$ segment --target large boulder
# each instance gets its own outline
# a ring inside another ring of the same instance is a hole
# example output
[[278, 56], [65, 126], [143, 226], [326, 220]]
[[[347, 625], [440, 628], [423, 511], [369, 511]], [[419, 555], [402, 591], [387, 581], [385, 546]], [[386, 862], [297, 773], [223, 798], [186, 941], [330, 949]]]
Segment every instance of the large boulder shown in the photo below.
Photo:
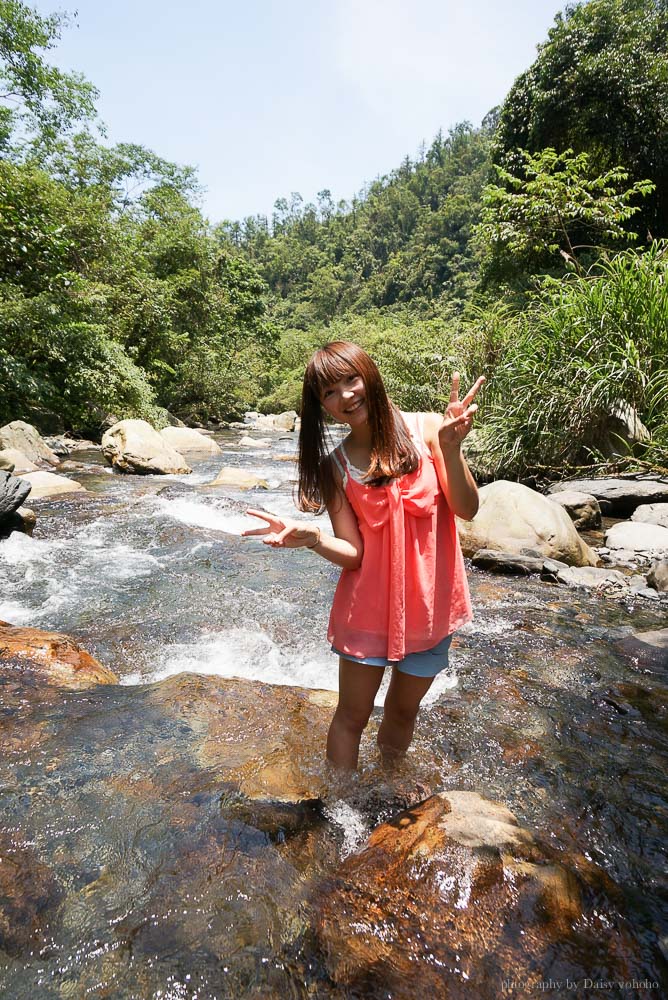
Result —
[[87, 492], [83, 485], [67, 477], [44, 471], [27, 473], [17, 477], [23, 481], [29, 483], [31, 488], [31, 500], [48, 497], [71, 492]]
[[[445, 791], [374, 829], [363, 849], [347, 858], [334, 876], [324, 881], [314, 901], [315, 929], [330, 977], [347, 995], [392, 997], [401, 1000], [423, 997], [495, 999], [501, 994], [504, 980], [529, 981], [540, 969], [547, 979], [586, 923], [589, 903], [584, 891], [588, 881], [606, 880], [604, 874], [588, 869], [584, 878], [566, 866], [556, 851], [540, 845], [504, 805], [487, 800], [474, 791]], [[609, 955], [599, 957], [608, 967], [623, 969], [623, 947], [612, 942]]]
[[632, 515], [631, 520], [635, 522], [639, 522], [657, 525], [668, 529], [668, 503], [663, 503], [643, 504], [636, 508]]
[[269, 489], [268, 481], [237, 467], [223, 467], [218, 474], [215, 480], [204, 485], [208, 487], [227, 486], [245, 490], [256, 488]]
[[603, 515], [615, 517], [629, 517], [642, 504], [668, 502], [668, 480], [654, 479], [616, 478], [602, 478], [600, 479], [584, 479], [567, 481], [554, 484], [548, 490], [549, 494], [570, 490], [588, 493], [597, 498]]
[[651, 523], [635, 521], [629, 521], [616, 523], [606, 532], [605, 539], [606, 546], [612, 550], [623, 550], [641, 554], [647, 557], [659, 557], [668, 556], [668, 527], [664, 527]]
[[466, 555], [473, 555], [480, 549], [492, 549], [514, 554], [541, 555], [573, 565], [597, 565], [597, 555], [580, 537], [564, 508], [521, 484], [500, 480], [480, 488], [480, 509], [472, 521], [456, 520], [462, 549]]
[[17, 475], [28, 472], [33, 472], [38, 470], [38, 466], [24, 455], [24, 453], [14, 448], [7, 448], [0, 451], [0, 469], [6, 469], [13, 472]]
[[84, 689], [99, 684], [113, 684], [118, 682], [116, 675], [93, 657], [67, 635], [30, 628], [16, 627], [0, 620], [0, 671], [26, 671], [39, 674], [46, 682], [72, 689]]
[[14, 476], [10, 473], [4, 470], [0, 470], [0, 521], [8, 517], [22, 505], [29, 494], [31, 490], [31, 484], [26, 482], [22, 479]]
[[651, 440], [651, 433], [641, 420], [635, 408], [623, 400], [618, 400], [612, 407], [607, 417], [606, 423], [598, 447], [602, 454], [607, 458], [612, 458], [629, 455], [634, 453], [636, 445], [647, 445]]
[[15, 449], [23, 453], [26, 458], [37, 465], [57, 465], [59, 461], [58, 457], [46, 444], [35, 427], [21, 420], [16, 420], [0, 428], [0, 449]]
[[188, 473], [192, 471], [181, 454], [177, 451], [145, 420], [127, 419], [114, 424], [102, 437], [102, 451], [107, 462], [120, 472], [143, 474], [177, 474]]
[[549, 499], [560, 504], [568, 513], [576, 529], [581, 530], [600, 527], [602, 518], [600, 506], [596, 498], [592, 495], [573, 490], [566, 490], [549, 494]]
[[159, 433], [169, 446], [180, 453], [189, 452], [195, 452], [207, 455], [218, 455], [223, 453], [219, 445], [208, 436], [185, 426], [169, 426], [162, 429]]

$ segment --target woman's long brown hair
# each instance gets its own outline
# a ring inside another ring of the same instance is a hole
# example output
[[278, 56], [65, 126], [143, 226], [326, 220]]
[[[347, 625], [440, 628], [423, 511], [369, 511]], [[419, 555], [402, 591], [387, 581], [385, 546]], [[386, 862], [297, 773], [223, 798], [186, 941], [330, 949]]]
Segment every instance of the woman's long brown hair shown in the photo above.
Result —
[[366, 481], [375, 486], [385, 485], [389, 480], [415, 470], [419, 463], [419, 457], [399, 409], [389, 400], [378, 367], [364, 350], [352, 342], [336, 341], [327, 344], [313, 355], [306, 368], [303, 385], [299, 442], [299, 475], [297, 505], [302, 511], [321, 512], [334, 496], [336, 489], [332, 462], [329, 458], [328, 439], [325, 429], [325, 414], [321, 402], [323, 390], [352, 373], [363, 378], [371, 435], [371, 455]]

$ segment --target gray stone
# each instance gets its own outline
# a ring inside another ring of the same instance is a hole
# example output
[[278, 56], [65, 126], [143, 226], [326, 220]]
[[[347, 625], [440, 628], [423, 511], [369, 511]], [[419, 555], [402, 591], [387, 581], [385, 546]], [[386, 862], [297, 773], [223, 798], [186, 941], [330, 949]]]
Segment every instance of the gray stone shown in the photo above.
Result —
[[577, 588], [615, 587], [622, 586], [626, 587], [628, 583], [628, 577], [616, 570], [589, 566], [583, 567], [568, 567], [559, 571], [557, 575], [558, 582]]
[[32, 486], [19, 478], [4, 470], [0, 470], [0, 519], [3, 519], [17, 510], [22, 505], [29, 494]]
[[553, 484], [549, 489], [549, 495], [571, 489], [591, 494], [598, 500], [603, 514], [607, 516], [629, 517], [640, 504], [668, 502], [668, 480], [650, 479], [600, 478], [602, 479], [582, 479]]
[[594, 495], [573, 490], [565, 490], [549, 495], [549, 499], [562, 505], [571, 518], [577, 530], [600, 527], [601, 523], [601, 512], [600, 505]]
[[668, 502], [666, 503], [643, 504], [636, 508], [631, 518], [632, 521], [654, 524], [663, 527], [668, 528]]
[[522, 575], [528, 575], [532, 573], [541, 573], [546, 560], [541, 556], [533, 556], [521, 554], [512, 554], [486, 549], [479, 549], [472, 558], [472, 563], [477, 567], [495, 572]]
[[651, 434], [640, 418], [635, 408], [623, 400], [618, 400], [612, 407], [607, 419], [605, 428], [598, 446], [602, 454], [607, 458], [613, 458], [633, 454], [637, 445], [647, 445], [651, 440]]

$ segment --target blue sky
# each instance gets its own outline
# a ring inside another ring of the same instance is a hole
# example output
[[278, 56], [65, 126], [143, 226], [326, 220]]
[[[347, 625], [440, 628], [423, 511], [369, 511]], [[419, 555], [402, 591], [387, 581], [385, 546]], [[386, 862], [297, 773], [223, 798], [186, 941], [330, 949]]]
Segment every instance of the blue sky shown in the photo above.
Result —
[[467, 0], [245, 0], [191, 0], [188, 5], [170, 0], [76, 0], [53, 3], [42, 0], [34, 4], [42, 14], [61, 8], [78, 10], [78, 26], [67, 29], [50, 59], [61, 67], [80, 71], [100, 89], [99, 112], [108, 129], [107, 142], [140, 142], [167, 159], [196, 166], [205, 189], [201, 206], [212, 222], [270, 212], [276, 199], [296, 191], [313, 201], [318, 190], [329, 187], [335, 200], [349, 199], [373, 179], [397, 167], [406, 155], [414, 157], [423, 141], [465, 119], [478, 125], [485, 113], [502, 101], [516, 76], [529, 66], [562, 4], [556, 0]]

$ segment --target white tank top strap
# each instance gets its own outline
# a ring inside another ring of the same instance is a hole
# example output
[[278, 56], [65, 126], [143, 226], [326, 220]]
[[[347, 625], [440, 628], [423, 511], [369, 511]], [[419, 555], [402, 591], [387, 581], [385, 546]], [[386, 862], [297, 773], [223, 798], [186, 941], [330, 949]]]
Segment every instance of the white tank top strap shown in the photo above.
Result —
[[347, 464], [345, 453], [340, 445], [331, 452], [331, 456], [341, 475], [343, 487], [345, 491], [348, 477]]

